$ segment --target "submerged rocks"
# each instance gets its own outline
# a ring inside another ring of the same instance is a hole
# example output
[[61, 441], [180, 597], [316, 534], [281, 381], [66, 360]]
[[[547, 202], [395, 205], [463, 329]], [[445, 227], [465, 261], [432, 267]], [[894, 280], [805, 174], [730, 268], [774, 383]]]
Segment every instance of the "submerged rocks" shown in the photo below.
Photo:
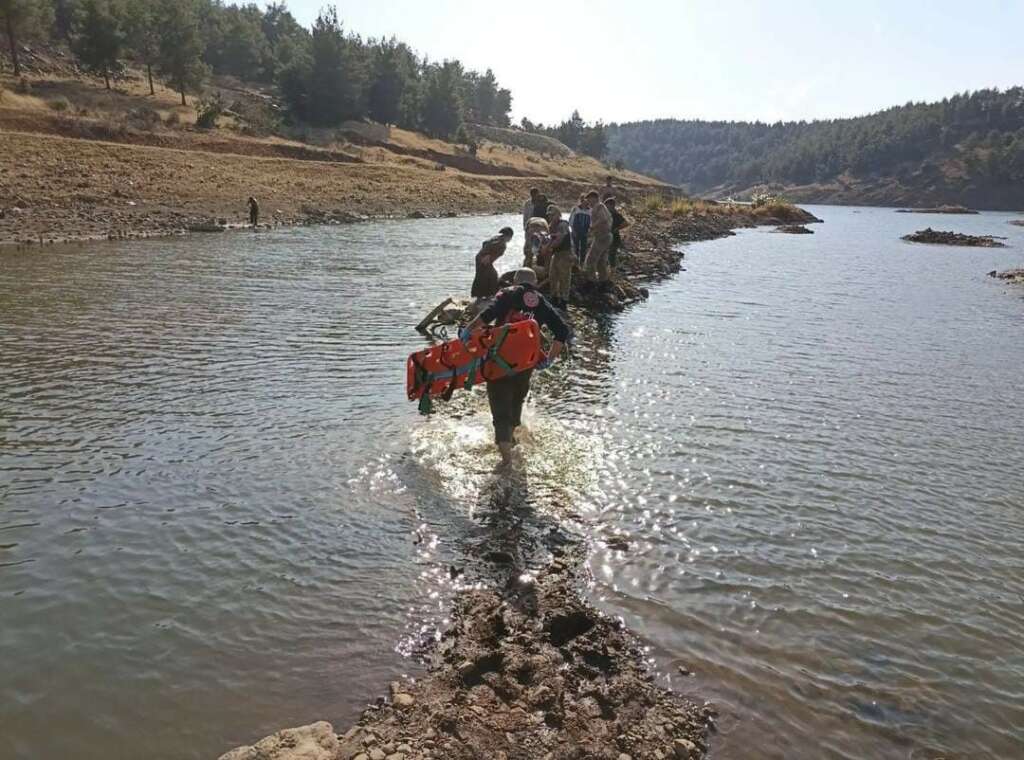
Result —
[[1012, 225], [1024, 227], [1024, 219], [1020, 219], [1018, 220], [1012, 220], [1008, 223]]
[[1024, 284], [1024, 268], [1019, 268], [998, 272], [994, 270], [989, 272], [989, 276], [1008, 282], [1015, 284]]
[[916, 209], [912, 208], [896, 209], [897, 213], [912, 213], [935, 214], [978, 214], [979, 212], [960, 205], [944, 205], [936, 207]]
[[985, 247], [989, 248], [1006, 247], [1004, 243], [991, 236], [976, 236], [953, 232], [939, 231], [927, 228], [902, 237], [904, 241], [923, 243], [973, 247]]
[[795, 225], [783, 225], [775, 228], [772, 232], [792, 234], [813, 234], [813, 231], [802, 225]]

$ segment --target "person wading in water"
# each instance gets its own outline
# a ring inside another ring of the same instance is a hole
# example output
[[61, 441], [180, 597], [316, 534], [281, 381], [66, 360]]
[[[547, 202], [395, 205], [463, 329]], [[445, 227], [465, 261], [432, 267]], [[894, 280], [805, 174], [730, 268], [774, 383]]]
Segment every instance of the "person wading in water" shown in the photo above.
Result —
[[[535, 369], [545, 370], [562, 352], [571, 334], [570, 328], [558, 312], [536, 288], [537, 280], [536, 273], [530, 269], [524, 268], [516, 271], [512, 286], [500, 292], [495, 301], [468, 325], [459, 331], [459, 339], [466, 342], [475, 330], [492, 323], [500, 325], [534, 318], [540, 325], [546, 325], [555, 337], [546, 357]], [[521, 425], [522, 406], [529, 392], [533, 368], [498, 380], [487, 381], [487, 393], [497, 445], [503, 466], [509, 464], [512, 458], [512, 450], [515, 445], [514, 430]]]
[[514, 234], [510, 226], [500, 229], [499, 235], [485, 240], [475, 258], [476, 273], [471, 288], [471, 298], [492, 298], [499, 290], [499, 276], [493, 263], [504, 254], [508, 244]]

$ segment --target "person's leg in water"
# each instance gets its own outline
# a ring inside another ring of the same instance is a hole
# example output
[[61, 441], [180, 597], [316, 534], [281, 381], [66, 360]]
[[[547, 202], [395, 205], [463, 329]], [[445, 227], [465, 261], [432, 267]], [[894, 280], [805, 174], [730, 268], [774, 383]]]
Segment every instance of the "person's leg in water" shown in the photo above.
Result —
[[514, 430], [521, 425], [522, 406], [529, 392], [532, 369], [518, 374], [487, 383], [487, 392], [495, 434], [495, 440], [504, 466], [510, 464], [512, 457], [512, 450], [515, 445]]

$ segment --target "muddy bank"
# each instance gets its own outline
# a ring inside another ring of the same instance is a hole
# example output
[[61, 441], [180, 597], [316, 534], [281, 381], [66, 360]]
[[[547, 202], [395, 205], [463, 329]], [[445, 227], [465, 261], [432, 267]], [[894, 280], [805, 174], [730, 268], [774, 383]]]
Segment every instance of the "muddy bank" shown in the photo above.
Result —
[[929, 228], [903, 236], [902, 239], [909, 242], [948, 245], [966, 247], [980, 247], [993, 248], [1006, 247], [1006, 245], [992, 236], [977, 236], [947, 231], [939, 231]]
[[[221, 760], [282, 760], [308, 756], [317, 760], [470, 760], [478, 758], [513, 760], [638, 760], [652, 758], [687, 760], [704, 757], [715, 712], [654, 684], [635, 638], [617, 621], [605, 616], [583, 601], [577, 592], [582, 553], [570, 547], [535, 578], [511, 576], [504, 588], [467, 591], [456, 601], [451, 628], [444, 634], [425, 678], [392, 683], [387, 696], [365, 710], [355, 726], [334, 737], [325, 723], [303, 728], [298, 735], [277, 734], [252, 747], [242, 747], [225, 754]], [[291, 745], [316, 747], [319, 754], [298, 755]]]
[[[246, 200], [251, 194], [261, 202], [261, 222], [268, 227], [349, 222], [367, 219], [430, 217], [519, 211], [530, 187], [541, 186], [553, 198], [570, 200], [597, 183], [555, 176], [503, 177], [496, 166], [493, 177], [466, 173], [444, 165], [400, 164], [306, 160], [275, 155], [247, 155], [220, 151], [251, 149], [250, 145], [223, 147], [212, 137], [194, 134], [194, 149], [115, 143], [42, 134], [0, 131], [0, 154], [17, 157], [17, 161], [0, 162], [0, 245], [25, 245], [109, 239], [113, 240], [186, 234], [191, 227], [245, 227], [248, 218]], [[623, 180], [620, 185], [629, 192], [651, 191], [661, 187]]]

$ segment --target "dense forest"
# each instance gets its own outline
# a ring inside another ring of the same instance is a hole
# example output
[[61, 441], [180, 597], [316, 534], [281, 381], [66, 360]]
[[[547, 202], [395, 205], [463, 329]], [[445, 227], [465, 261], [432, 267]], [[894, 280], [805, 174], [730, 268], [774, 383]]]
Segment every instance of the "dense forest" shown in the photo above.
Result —
[[283, 2], [271, 2], [267, 6], [226, 4], [217, 0], [0, 0], [0, 34], [15, 76], [20, 76], [19, 47], [38, 41], [68, 45], [84, 68], [103, 80], [108, 88], [118, 77], [126, 60], [133, 60], [148, 71], [151, 89], [154, 73], [181, 94], [183, 105], [187, 95], [199, 96], [211, 74], [230, 75], [247, 82], [276, 86], [291, 120], [317, 126], [334, 126], [345, 120], [368, 118], [446, 138], [467, 134], [459, 129], [464, 122], [492, 126], [508, 126], [512, 94], [500, 86], [492, 72], [469, 71], [457, 60], [430, 62], [396, 39], [365, 39], [346, 31], [334, 7], [325, 7], [309, 30], [298, 23]]
[[[1024, 88], [1017, 87], [1004, 91], [984, 90], [956, 95], [935, 103], [912, 103], [863, 117], [810, 122], [761, 123], [661, 120], [608, 126], [609, 154], [629, 167], [683, 186], [695, 193], [740, 193], [761, 185], [790, 188], [813, 186], [794, 195], [801, 200], [816, 200], [814, 186], [859, 185], [863, 193], [874, 187], [879, 202], [912, 200], [915, 190], [930, 201], [983, 203], [993, 207], [1017, 207], [1024, 199]], [[883, 192], [877, 189], [884, 183], [899, 190]]]

